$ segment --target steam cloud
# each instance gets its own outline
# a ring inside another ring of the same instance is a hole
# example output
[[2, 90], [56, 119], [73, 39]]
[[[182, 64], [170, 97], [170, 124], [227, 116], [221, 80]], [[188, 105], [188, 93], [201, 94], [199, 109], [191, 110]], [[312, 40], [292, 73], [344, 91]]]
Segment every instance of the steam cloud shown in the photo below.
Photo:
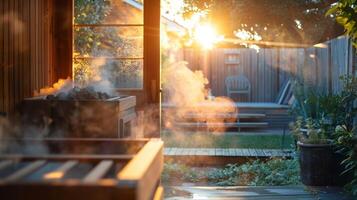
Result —
[[[193, 71], [188, 68], [186, 62], [179, 61], [171, 64], [164, 70], [163, 74], [164, 96], [165, 102], [168, 107], [174, 107], [173, 111], [169, 109], [165, 114], [164, 123], [167, 128], [175, 130], [177, 122], [190, 120], [199, 123], [205, 123], [209, 130], [214, 132], [221, 131], [225, 131], [224, 124], [226, 122], [233, 122], [235, 119], [236, 109], [232, 100], [226, 97], [216, 97], [210, 96], [210, 90], [207, 89], [208, 81], [204, 76], [203, 71]], [[222, 114], [233, 114], [228, 117], [221, 117]], [[193, 117], [186, 117], [191, 116]]]

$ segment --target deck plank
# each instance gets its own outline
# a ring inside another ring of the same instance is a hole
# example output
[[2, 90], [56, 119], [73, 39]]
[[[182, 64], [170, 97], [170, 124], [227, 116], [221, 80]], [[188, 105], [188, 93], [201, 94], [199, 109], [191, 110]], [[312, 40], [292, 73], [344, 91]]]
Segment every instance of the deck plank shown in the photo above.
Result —
[[173, 147], [175, 148], [165, 148], [164, 153], [165, 156], [204, 156], [227, 157], [280, 157], [291, 157], [292, 155], [291, 151], [287, 150], [275, 149], [258, 149], [248, 148], [250, 149], [244, 148], [177, 148]]
[[233, 148], [229, 148], [230, 156], [237, 156], [236, 153], [235, 149]]
[[217, 148], [216, 151], [216, 156], [224, 156], [224, 150], [221, 148]]
[[170, 154], [175, 156], [176, 154], [177, 148], [171, 148], [171, 150]]

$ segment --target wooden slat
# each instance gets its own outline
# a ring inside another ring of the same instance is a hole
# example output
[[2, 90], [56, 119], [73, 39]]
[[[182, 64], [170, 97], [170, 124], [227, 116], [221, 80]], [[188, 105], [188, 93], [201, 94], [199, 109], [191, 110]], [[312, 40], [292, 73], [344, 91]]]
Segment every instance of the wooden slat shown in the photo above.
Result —
[[[3, 79], [4, 88], [4, 112], [9, 112], [10, 93], [9, 92], [9, 69], [8, 71], [9, 65], [9, 46], [10, 48], [9, 39], [9, 34], [10, 28], [4, 27], [4, 51], [3, 49], [4, 55], [4, 62], [3, 60], [4, 66], [3, 65], [4, 72], [4, 76], [3, 74], [4, 80]], [[4, 13], [8, 13], [10, 9], [9, 5], [9, 1], [11, 0], [5, 0], [3, 1], [4, 9]]]
[[232, 148], [228, 149], [229, 151], [229, 155], [232, 156], [236, 156], [236, 153], [234, 149]]
[[195, 155], [195, 153], [196, 149], [194, 148], [190, 148], [189, 150], [189, 154], [187, 155]]
[[93, 183], [99, 180], [100, 179], [109, 171], [113, 164], [113, 161], [111, 160], [103, 160], [88, 174], [83, 178], [83, 182], [86, 183]]
[[33, 162], [10, 175], [4, 179], [3, 180], [3, 181], [8, 182], [15, 181], [20, 179], [28, 175], [39, 168], [43, 166], [46, 162], [45, 160], [40, 160]]
[[169, 155], [169, 153], [171, 150], [171, 148], [164, 148], [164, 155]]
[[0, 13], [12, 20], [2, 20], [0, 27], [0, 50], [2, 53], [0, 56], [0, 112], [5, 112], [14, 111], [15, 106], [25, 97], [32, 95], [33, 90], [46, 86], [46, 79], [52, 66], [48, 61], [51, 60], [52, 50], [50, 44], [51, 37], [50, 32], [51, 24], [44, 19], [48, 16], [45, 7], [49, 7], [52, 1], [40, 0], [5, 0], [0, 2]]
[[43, 175], [43, 179], [48, 180], [52, 180], [50, 181], [62, 179], [68, 171], [74, 167], [78, 164], [78, 161], [72, 160], [68, 160], [70, 161], [67, 161], [56, 169], [55, 171], [52, 171]]
[[243, 153], [242, 149], [240, 149], [236, 148], [235, 151], [236, 156], [244, 156], [244, 151]]
[[0, 159], [5, 159], [20, 160], [18, 159], [25, 160], [29, 160], [29, 161], [41, 159], [42, 160], [62, 161], [65, 160], [78, 160], [95, 161], [99, 161], [104, 159], [106, 160], [127, 161], [133, 158], [133, 155], [120, 155], [114, 154], [116, 155], [107, 154], [103, 155], [103, 154], [99, 155], [95, 154], [82, 154], [80, 155], [76, 154], [72, 154], [64, 155], [66, 154], [60, 155], [36, 155], [32, 156], [13, 154], [8, 154], [6, 155], [0, 155]]
[[265, 155], [262, 150], [263, 149], [255, 149], [258, 157], [264, 157]]
[[[13, 47], [13, 57], [12, 61], [13, 65], [12, 70], [12, 77], [13, 77], [11, 85], [12, 84], [13, 85], [12, 90], [13, 93], [12, 94], [14, 98], [13, 101], [13, 105], [14, 107], [19, 100], [19, 76], [19, 62], [18, 64], [19, 58], [19, 33], [15, 31], [14, 30], [12, 34], [13, 36], [13, 42], [14, 40]], [[13, 12], [13, 19], [17, 18], [18, 16], [18, 8], [19, 0], [14, 0], [13, 9], [16, 12]], [[13, 23], [16, 27], [19, 27], [19, 22], [15, 20]]]
[[218, 156], [223, 156], [224, 154], [223, 149], [219, 148], [216, 148], [215, 151], [216, 152], [215, 155]]
[[163, 148], [163, 142], [160, 140], [150, 140], [136, 155], [117, 175], [119, 181], [118, 186], [127, 188], [127, 194], [131, 196], [126, 198], [142, 200], [151, 198], [156, 187], [158, 183], [157, 180], [159, 180], [163, 169], [163, 154], [162, 156]]
[[179, 148], [171, 148], [171, 155], [176, 155], [176, 153], [178, 149]]
[[[0, 112], [5, 112], [5, 108], [4, 101], [5, 103], [4, 92], [4, 71], [4, 53], [0, 53]], [[0, 51], [3, 52], [4, 52], [4, 32], [5, 30], [3, 25], [1, 23], [0, 28]], [[0, 3], [0, 13], [4, 13], [4, 0], [3, 3]]]
[[248, 150], [251, 157], [256, 157], [257, 155], [256, 150], [251, 148], [249, 149]]
[[32, 68], [31, 61], [31, 53], [30, 49], [32, 49], [31, 44], [31, 25], [30, 19], [33, 19], [29, 16], [31, 16], [30, 11], [31, 13], [30, 1], [28, 0], [23, 2], [24, 9], [23, 18], [25, 24], [24, 39], [23, 43], [25, 48], [23, 56], [24, 57], [23, 76], [23, 81], [24, 89], [23, 93], [24, 97], [28, 97], [32, 94], [31, 79], [31, 66]]
[[178, 153], [172, 154], [173, 153], [167, 154], [164, 155], [170, 157], [181, 156], [179, 157], [188, 156], [204, 156], [225, 157], [258, 157], [262, 158], [269, 157], [291, 157], [292, 155], [291, 151], [289, 150], [271, 149], [255, 149], [249, 148], [251, 149], [235, 148], [176, 148]]
[[[190, 149], [188, 148], [183, 148], [182, 155], [189, 155], [190, 153]], [[164, 155], [165, 155], [165, 154], [164, 153]]]
[[4, 169], [12, 165], [14, 162], [10, 160], [3, 160], [5, 161], [1, 161], [0, 164], [0, 170]]
[[153, 200], [163, 200], [164, 196], [164, 188], [161, 186], [160, 185], [157, 189], [153, 198]]

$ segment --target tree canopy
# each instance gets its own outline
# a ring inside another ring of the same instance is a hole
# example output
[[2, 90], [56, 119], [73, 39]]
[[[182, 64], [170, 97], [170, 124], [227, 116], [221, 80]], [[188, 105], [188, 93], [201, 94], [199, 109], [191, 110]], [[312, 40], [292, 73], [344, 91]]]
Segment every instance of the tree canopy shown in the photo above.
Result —
[[336, 20], [339, 24], [343, 25], [345, 29], [345, 33], [351, 37], [353, 41], [355, 47], [357, 47], [357, 1], [355, 0], [340, 0], [332, 6], [327, 13], [327, 15], [334, 15], [336, 16]]
[[343, 34], [343, 28], [335, 22], [334, 16], [324, 15], [327, 11], [336, 0], [247, 0], [185, 0], [186, 5], [185, 12], [185, 16], [189, 16], [198, 10], [206, 10], [208, 13], [207, 20], [215, 24], [218, 30], [227, 37], [232, 37], [235, 30], [242, 29], [254, 31], [260, 34], [265, 41], [286, 42], [297, 43], [314, 44], [331, 39], [339, 35]]

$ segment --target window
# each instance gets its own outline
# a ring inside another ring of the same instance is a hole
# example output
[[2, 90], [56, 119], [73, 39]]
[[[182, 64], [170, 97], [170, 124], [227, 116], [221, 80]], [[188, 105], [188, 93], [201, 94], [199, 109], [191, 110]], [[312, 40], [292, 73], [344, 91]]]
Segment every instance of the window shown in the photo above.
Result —
[[143, 39], [144, 32], [143, 1], [125, 0], [74, 0], [74, 25], [73, 29], [74, 33], [73, 77], [78, 84], [83, 85], [89, 82], [101, 80], [108, 81], [112, 87], [120, 89], [143, 89], [144, 44]]

